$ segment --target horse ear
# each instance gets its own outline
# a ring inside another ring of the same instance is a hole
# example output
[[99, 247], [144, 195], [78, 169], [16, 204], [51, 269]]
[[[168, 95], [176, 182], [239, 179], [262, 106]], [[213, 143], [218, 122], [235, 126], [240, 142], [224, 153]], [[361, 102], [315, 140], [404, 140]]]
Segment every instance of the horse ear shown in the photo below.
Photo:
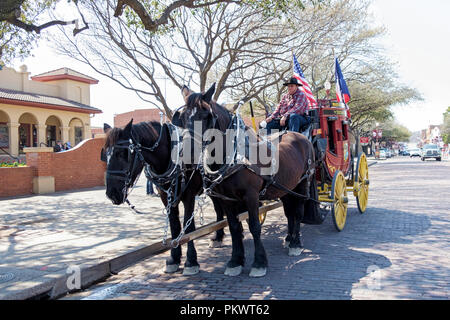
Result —
[[187, 100], [190, 94], [191, 95], [193, 92], [185, 85], [184, 84], [181, 90], [182, 95], [186, 103], [187, 103]]
[[106, 133], [112, 129], [112, 128], [109, 124], [105, 123], [104, 124], [103, 129], [104, 133]]
[[203, 100], [207, 102], [207, 103], [211, 103], [210, 102], [215, 91], [215, 87], [216, 83], [213, 83], [212, 85], [205, 94], [202, 95]]
[[127, 136], [131, 135], [131, 131], [133, 120], [133, 118], [132, 118], [129, 123], [125, 126], [124, 131], [124, 132]]
[[183, 124], [180, 117], [180, 112], [178, 111], [176, 111], [173, 116], [171, 121], [175, 126], [182, 127], [183, 125]]

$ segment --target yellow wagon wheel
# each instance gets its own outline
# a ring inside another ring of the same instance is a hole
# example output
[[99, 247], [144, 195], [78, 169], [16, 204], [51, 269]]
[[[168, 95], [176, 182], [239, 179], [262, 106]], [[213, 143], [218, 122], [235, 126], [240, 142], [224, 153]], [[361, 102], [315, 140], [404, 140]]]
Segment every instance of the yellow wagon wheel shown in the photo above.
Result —
[[332, 183], [331, 195], [333, 202], [331, 210], [332, 214], [333, 222], [335, 226], [338, 231], [342, 231], [345, 225], [347, 214], [348, 202], [346, 181], [344, 175], [339, 169], [335, 174]]
[[354, 194], [356, 196], [356, 200], [359, 211], [361, 214], [365, 212], [368, 203], [369, 185], [369, 173], [367, 159], [365, 153], [362, 153], [359, 157], [357, 163], [355, 181], [354, 180], [355, 185]]

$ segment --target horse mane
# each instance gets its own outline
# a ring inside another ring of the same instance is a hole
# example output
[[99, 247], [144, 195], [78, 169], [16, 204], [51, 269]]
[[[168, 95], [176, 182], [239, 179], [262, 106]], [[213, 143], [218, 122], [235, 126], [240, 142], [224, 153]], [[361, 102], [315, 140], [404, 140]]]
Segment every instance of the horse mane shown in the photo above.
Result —
[[124, 130], [120, 128], [113, 128], [107, 133], [106, 137], [104, 147], [103, 146], [104, 150], [105, 150], [115, 145], [116, 143], [119, 139], [120, 133]]
[[[150, 141], [157, 141], [159, 133], [161, 129], [161, 124], [156, 121], [149, 121], [147, 122], [141, 122], [137, 124], [132, 124], [132, 133], [135, 138], [137, 137], [139, 143], [145, 140]], [[120, 138], [121, 133], [125, 130], [122, 128], [112, 128], [107, 134], [104, 147], [105, 150], [110, 147], [114, 146]]]
[[217, 120], [219, 124], [219, 128], [220, 130], [225, 132], [232, 118], [232, 113], [227, 109], [221, 105], [214, 101], [211, 101], [210, 105], [211, 105], [212, 110], [217, 116]]

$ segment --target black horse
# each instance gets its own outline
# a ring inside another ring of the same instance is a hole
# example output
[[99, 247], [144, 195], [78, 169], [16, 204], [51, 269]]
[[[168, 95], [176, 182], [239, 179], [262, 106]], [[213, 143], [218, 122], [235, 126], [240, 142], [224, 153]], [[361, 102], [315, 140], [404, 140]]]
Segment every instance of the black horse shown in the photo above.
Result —
[[[127, 196], [129, 191], [146, 164], [146, 174], [151, 176], [153, 182], [157, 185], [163, 203], [166, 209], [169, 203], [168, 214], [172, 239], [176, 239], [182, 230], [179, 218], [179, 210], [178, 205], [179, 201], [183, 202], [184, 208], [184, 227], [192, 217], [192, 220], [184, 232], [188, 233], [195, 230], [195, 223], [192, 215], [195, 207], [195, 197], [201, 193], [203, 184], [201, 175], [194, 166], [183, 166], [173, 162], [171, 157], [172, 149], [178, 144], [172, 141], [171, 134], [178, 130], [175, 126], [169, 123], [161, 124], [157, 122], [143, 122], [133, 125], [131, 120], [124, 129], [105, 127], [107, 135], [104, 148], [107, 160], [106, 193], [107, 197], [112, 200], [113, 204], [118, 205], [128, 201]], [[193, 241], [188, 242], [187, 256], [183, 275], [191, 275], [199, 272], [199, 267], [196, 250]], [[182, 253], [181, 246], [175, 244], [171, 251], [170, 257], [166, 261], [165, 273], [172, 273], [177, 271], [179, 267]], [[222, 229], [216, 232], [213, 242], [219, 247], [225, 233]], [[218, 221], [223, 219], [225, 214], [223, 208], [214, 203]]]
[[[304, 210], [306, 201], [310, 201], [307, 196], [315, 188], [314, 167], [314, 151], [311, 142], [302, 134], [295, 132], [286, 132], [278, 136], [280, 140], [277, 148], [278, 154], [278, 171], [271, 177], [264, 177], [257, 172], [257, 166], [228, 166], [228, 169], [223, 171], [223, 179], [219, 179], [220, 183], [210, 183], [211, 193], [217, 195], [222, 205], [230, 208], [239, 203], [245, 203], [249, 216], [249, 228], [254, 240], [255, 252], [250, 276], [258, 277], [266, 274], [268, 262], [260, 236], [261, 232], [261, 227], [258, 217], [260, 199], [281, 199], [288, 222], [288, 234], [285, 240], [285, 245], [289, 247], [289, 255], [300, 255], [303, 250], [303, 244], [300, 231], [300, 223], [304, 217]], [[227, 110], [215, 102], [211, 98], [215, 90], [215, 84], [204, 94], [194, 93], [186, 86], [181, 90], [186, 104], [178, 116], [178, 121], [183, 127], [188, 128], [195, 136], [194, 128], [200, 121], [202, 129], [201, 136], [208, 129], [215, 128], [221, 131], [225, 140], [227, 129], [233, 128], [233, 115]], [[245, 261], [244, 247], [240, 228], [234, 211], [227, 211], [227, 218], [232, 238], [232, 256], [227, 265], [226, 274], [234, 276], [240, 274]], [[210, 171], [220, 172], [222, 168], [227, 168], [223, 163], [214, 163], [209, 165]], [[207, 173], [202, 177], [210, 181]]]

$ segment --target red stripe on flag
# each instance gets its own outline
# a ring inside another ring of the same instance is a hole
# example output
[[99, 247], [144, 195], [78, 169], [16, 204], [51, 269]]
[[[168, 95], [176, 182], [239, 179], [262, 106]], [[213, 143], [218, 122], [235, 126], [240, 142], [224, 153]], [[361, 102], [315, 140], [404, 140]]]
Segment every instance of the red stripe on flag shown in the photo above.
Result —
[[307, 82], [304, 78], [295, 73], [292, 75], [304, 85], [301, 88], [301, 89], [305, 94], [309, 102], [309, 106], [316, 105], [317, 105], [317, 103]]

